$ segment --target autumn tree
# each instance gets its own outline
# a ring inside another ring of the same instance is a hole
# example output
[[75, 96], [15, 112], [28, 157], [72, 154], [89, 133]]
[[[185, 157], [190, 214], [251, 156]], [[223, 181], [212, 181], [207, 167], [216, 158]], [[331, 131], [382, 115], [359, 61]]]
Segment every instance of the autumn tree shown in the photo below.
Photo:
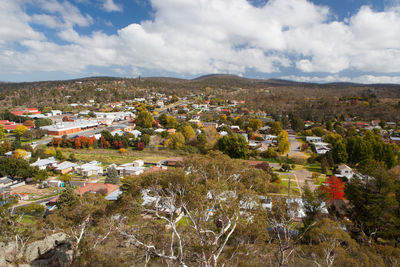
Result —
[[279, 152], [280, 154], [284, 154], [288, 152], [289, 152], [290, 148], [290, 144], [288, 138], [288, 134], [287, 132], [283, 130], [278, 136], [278, 146]]
[[181, 148], [185, 143], [185, 138], [183, 134], [179, 132], [177, 132], [172, 134], [171, 134], [169, 138], [166, 140], [165, 145], [166, 146], [170, 148], [177, 149]]
[[141, 111], [138, 115], [136, 119], [136, 124], [141, 127], [146, 128], [151, 128], [154, 122], [154, 119], [151, 113], [147, 111]]
[[16, 126], [16, 127], [14, 131], [14, 135], [15, 134], [18, 140], [22, 137], [21, 136], [29, 129], [25, 126], [23, 125], [20, 125]]
[[170, 129], [175, 129], [177, 128], [179, 124], [175, 117], [171, 116], [167, 116], [166, 122], [165, 126]]
[[257, 119], [249, 119], [249, 126], [253, 131], [257, 131], [258, 129], [262, 127], [262, 123], [261, 120]]
[[332, 202], [335, 200], [343, 200], [344, 198], [344, 193], [345, 183], [336, 177], [335, 176], [331, 176], [329, 177], [328, 177], [325, 183], [326, 183], [326, 186], [324, 188], [325, 191], [328, 192], [330, 201]]
[[187, 143], [194, 139], [196, 136], [195, 132], [191, 126], [189, 125], [188, 125], [183, 128], [182, 133], [184, 135], [186, 142]]

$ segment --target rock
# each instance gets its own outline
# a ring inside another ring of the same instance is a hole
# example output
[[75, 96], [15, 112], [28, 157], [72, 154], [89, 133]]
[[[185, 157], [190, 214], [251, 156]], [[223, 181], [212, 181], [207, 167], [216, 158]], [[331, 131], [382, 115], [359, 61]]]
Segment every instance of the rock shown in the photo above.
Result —
[[6, 259], [4, 257], [0, 256], [0, 266], [3, 267], [12, 267], [12, 265], [7, 262], [6, 263]]
[[69, 267], [72, 261], [73, 255], [72, 244], [73, 240], [69, 238], [63, 233], [59, 233], [46, 237], [45, 239], [33, 242], [27, 245], [25, 249], [18, 248], [14, 241], [8, 244], [0, 243], [0, 267], [13, 267], [10, 263], [14, 263], [22, 260], [29, 264], [17, 265], [23, 267]]
[[23, 255], [21, 250], [18, 247], [15, 242], [11, 242], [7, 244], [3, 243], [0, 243], [0, 259], [4, 259], [4, 261], [10, 262], [14, 262], [15, 260], [19, 258]]
[[26, 261], [31, 262], [39, 258], [43, 255], [47, 253], [55, 248], [60, 245], [65, 243], [67, 239], [67, 238], [66, 234], [62, 233], [58, 233], [47, 237], [43, 240], [36, 241], [32, 243], [27, 246], [24, 253]]

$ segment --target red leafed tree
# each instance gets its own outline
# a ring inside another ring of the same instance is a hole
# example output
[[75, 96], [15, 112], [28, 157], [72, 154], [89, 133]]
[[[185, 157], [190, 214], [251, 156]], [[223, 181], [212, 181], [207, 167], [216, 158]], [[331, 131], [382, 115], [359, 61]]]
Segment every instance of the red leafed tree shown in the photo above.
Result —
[[52, 142], [52, 146], [56, 147], [60, 147], [61, 143], [61, 139], [59, 138], [53, 138]]
[[137, 145], [137, 150], [141, 151], [145, 148], [145, 144], [142, 142], [138, 142]]
[[110, 144], [104, 137], [105, 136], [101, 136], [100, 143], [100, 147], [106, 149], [110, 148], [111, 145]]
[[344, 198], [344, 194], [345, 182], [341, 181], [341, 180], [334, 176], [329, 176], [326, 181], [326, 185], [324, 186], [324, 190], [328, 192], [330, 197], [332, 203], [335, 200], [339, 200], [339, 199], [343, 200]]
[[74, 142], [74, 148], [76, 149], [80, 149], [81, 147], [81, 143], [79, 138], [76, 138]]

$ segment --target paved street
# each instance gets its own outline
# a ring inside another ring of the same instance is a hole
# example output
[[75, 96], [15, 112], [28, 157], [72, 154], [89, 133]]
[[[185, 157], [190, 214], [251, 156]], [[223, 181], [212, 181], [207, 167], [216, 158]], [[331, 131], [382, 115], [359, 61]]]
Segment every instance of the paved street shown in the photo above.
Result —
[[[311, 190], [315, 190], [317, 188], [316, 187], [312, 180], [312, 173], [306, 169], [302, 169], [300, 170], [296, 170], [292, 171], [296, 178], [296, 180], [298, 184], [301, 191], [302, 193], [302, 188], [306, 185], [308, 185]], [[289, 157], [294, 158], [302, 158], [304, 159], [308, 157], [305, 152], [302, 152], [300, 148], [302, 143], [297, 140], [296, 137], [295, 133], [287, 131], [289, 132], [288, 137], [290, 144], [290, 152], [288, 153]]]

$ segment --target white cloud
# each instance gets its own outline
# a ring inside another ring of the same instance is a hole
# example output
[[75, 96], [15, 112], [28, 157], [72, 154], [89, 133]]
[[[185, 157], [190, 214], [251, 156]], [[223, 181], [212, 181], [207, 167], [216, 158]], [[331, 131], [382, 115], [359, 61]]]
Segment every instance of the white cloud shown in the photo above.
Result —
[[19, 41], [28, 38], [37, 40], [41, 39], [45, 39], [45, 36], [41, 33], [34, 30], [32, 28], [29, 24], [31, 18], [26, 14], [25, 14], [21, 7], [21, 1], [14, 1], [0, 0], [0, 45], [8, 42]]
[[381, 83], [396, 84], [400, 84], [400, 76], [386, 76], [364, 75], [354, 77], [350, 77], [335, 75], [330, 75], [321, 77], [309, 76], [302, 76], [290, 75], [288, 76], [279, 77], [282, 79], [295, 81], [302, 82], [321, 83], [344, 82], [348, 82], [366, 84], [377, 84]]
[[115, 11], [120, 12], [122, 11], [122, 7], [121, 6], [116, 4], [114, 1], [115, 0], [104, 0], [103, 5], [102, 5], [104, 10], [108, 12], [113, 12]]
[[60, 2], [56, 0], [33, 0], [33, 3], [45, 11], [50, 13], [59, 15], [63, 22], [65, 27], [72, 27], [76, 25], [78, 26], [85, 27], [89, 26], [93, 23], [93, 19], [89, 14], [83, 15], [77, 7], [67, 1]]
[[31, 18], [31, 20], [33, 23], [45, 26], [49, 28], [55, 29], [56, 28], [62, 27], [62, 24], [58, 17], [45, 14], [34, 14]]
[[[184, 75], [194, 75], [219, 72], [241, 74], [251, 71], [266, 73], [279, 72], [284, 67], [296, 68], [304, 73], [323, 72], [327, 73], [324, 81], [335, 81], [338, 77], [336, 73], [348, 70], [363, 72], [383, 73], [377, 80], [396, 80], [386, 73], [400, 73], [400, 9], [395, 4], [381, 12], [377, 12], [368, 7], [363, 7], [356, 13], [342, 21], [337, 21], [334, 16], [327, 7], [316, 5], [306, 0], [270, 0], [266, 4], [257, 7], [244, 0], [151, 0], [155, 19], [135, 24], [131, 24], [119, 30], [112, 36], [97, 31], [87, 35], [80, 35], [75, 27], [88, 27], [94, 22], [90, 15], [80, 13], [79, 9], [68, 1], [46, 0], [32, 0], [40, 6], [44, 13], [29, 16], [21, 10], [22, 0], [12, 1], [0, 0], [6, 3], [0, 12], [0, 32], [0, 42], [15, 41], [26, 47], [27, 51], [23, 52], [16, 51], [10, 46], [0, 47], [0, 67], [2, 72], [19, 70], [24, 71], [30, 69], [40, 71], [56, 70], [72, 73], [84, 72], [89, 66], [111, 67], [115, 69], [131, 69], [138, 73], [148, 69], [158, 73], [166, 72]], [[35, 31], [29, 26], [34, 23], [58, 29], [58, 36], [69, 44], [61, 45], [48, 41], [43, 34]], [[104, 8], [110, 11], [120, 11], [123, 9], [112, 1], [104, 1]], [[12, 31], [14, 24], [21, 28], [20, 33]], [[360, 76], [360, 79], [373, 80], [370, 76]], [[318, 79], [299, 75], [304, 79]]]

